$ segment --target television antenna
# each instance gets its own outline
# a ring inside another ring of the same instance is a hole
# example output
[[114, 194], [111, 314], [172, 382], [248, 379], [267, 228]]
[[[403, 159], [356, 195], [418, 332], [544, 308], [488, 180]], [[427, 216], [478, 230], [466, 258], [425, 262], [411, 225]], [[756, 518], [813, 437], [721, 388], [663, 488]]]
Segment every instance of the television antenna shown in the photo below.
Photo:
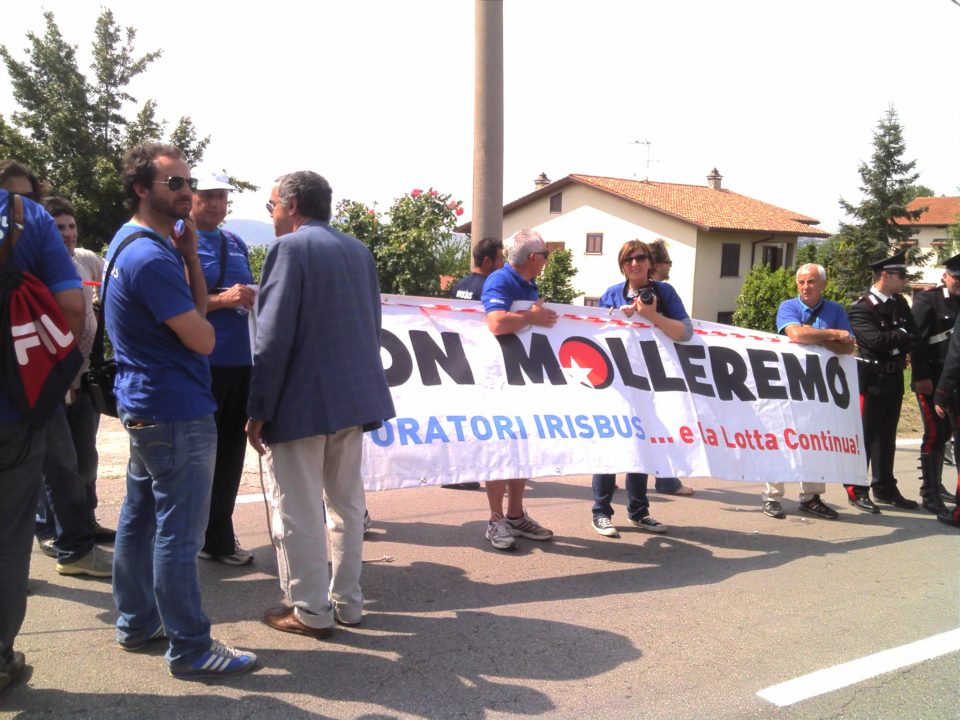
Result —
[[635, 140], [628, 143], [635, 145], [646, 145], [646, 176], [644, 180], [648, 182], [649, 180], [649, 171], [651, 162], [660, 162], [657, 160], [651, 160], [651, 141], [647, 140], [639, 141], [641, 140]]

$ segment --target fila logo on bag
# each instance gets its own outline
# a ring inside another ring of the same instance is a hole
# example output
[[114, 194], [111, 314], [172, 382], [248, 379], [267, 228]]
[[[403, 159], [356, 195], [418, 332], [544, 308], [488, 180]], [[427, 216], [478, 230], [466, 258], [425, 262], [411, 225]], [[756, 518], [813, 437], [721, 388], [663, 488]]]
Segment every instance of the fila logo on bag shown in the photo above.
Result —
[[19, 365], [24, 366], [29, 362], [29, 352], [31, 348], [43, 346], [50, 355], [56, 356], [58, 352], [56, 345], [61, 349], [66, 349], [74, 340], [73, 334], [68, 330], [62, 333], [48, 315], [44, 314], [40, 318], [40, 325], [33, 321], [25, 324], [11, 327], [11, 332]]

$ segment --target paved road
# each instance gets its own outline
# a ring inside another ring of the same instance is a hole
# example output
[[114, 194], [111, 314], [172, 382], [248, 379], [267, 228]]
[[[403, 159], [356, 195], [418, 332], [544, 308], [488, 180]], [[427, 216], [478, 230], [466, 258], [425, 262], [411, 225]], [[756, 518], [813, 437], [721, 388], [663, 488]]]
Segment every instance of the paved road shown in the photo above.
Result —
[[[825, 498], [843, 513], [838, 523], [797, 516], [795, 499], [785, 503], [789, 516], [780, 522], [761, 515], [757, 486], [707, 479], [693, 480], [694, 498], [653, 496], [652, 513], [672, 529], [663, 537], [624, 528], [620, 540], [603, 539], [590, 529], [588, 478], [545, 478], [534, 482], [529, 492], [530, 513], [557, 532], [553, 543], [525, 542], [517, 554], [498, 553], [483, 538], [485, 500], [482, 493], [428, 488], [371, 494], [367, 500], [376, 525], [365, 549], [364, 588], [367, 600], [364, 624], [323, 642], [275, 632], [258, 622], [262, 612], [279, 598], [262, 502], [243, 503], [236, 511], [241, 542], [256, 553], [255, 565], [241, 569], [200, 562], [205, 607], [214, 624], [215, 637], [258, 652], [264, 667], [250, 675], [215, 683], [187, 683], [167, 676], [159, 649], [142, 656], [120, 652], [113, 643], [113, 614], [109, 582], [56, 576], [53, 562], [36, 551], [32, 563], [33, 593], [19, 643], [33, 669], [30, 680], [0, 695], [0, 718], [350, 718], [710, 718], [884, 718], [936, 720], [960, 718], [960, 653], [956, 651], [781, 708], [757, 696], [758, 691], [797, 677], [960, 628], [960, 534], [922, 512], [890, 511], [871, 517], [847, 507], [840, 488], [831, 487]], [[897, 468], [906, 495], [916, 497], [916, 446], [899, 450]], [[122, 488], [118, 480], [104, 482], [104, 519], [115, 521]], [[626, 522], [621, 504], [614, 521]], [[254, 491], [252, 475], [243, 489]]]

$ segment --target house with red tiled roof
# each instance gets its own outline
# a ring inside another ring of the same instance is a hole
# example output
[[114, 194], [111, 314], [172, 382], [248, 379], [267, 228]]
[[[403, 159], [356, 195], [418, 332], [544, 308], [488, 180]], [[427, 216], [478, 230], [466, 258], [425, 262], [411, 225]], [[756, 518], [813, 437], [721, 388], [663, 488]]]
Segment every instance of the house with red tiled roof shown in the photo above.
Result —
[[955, 254], [951, 243], [948, 227], [960, 221], [960, 197], [919, 197], [908, 203], [907, 211], [924, 211], [916, 221], [898, 220], [898, 224], [908, 225], [913, 228], [914, 232], [911, 242], [915, 243], [922, 252], [934, 252], [933, 259], [923, 267], [915, 267], [910, 270], [921, 272], [921, 280], [912, 284], [916, 287], [930, 287], [940, 283], [943, 272], [942, 261]]
[[[572, 174], [552, 183], [543, 174], [535, 183], [535, 191], [504, 206], [504, 238], [521, 228], [536, 228], [548, 242], [548, 247], [570, 249], [577, 272], [572, 284], [584, 294], [577, 302], [593, 305], [605, 289], [622, 278], [617, 265], [617, 253], [624, 242], [633, 239], [648, 241], [665, 238], [673, 263], [670, 279], [692, 317], [729, 323], [744, 278], [753, 266], [764, 263], [774, 268], [793, 265], [798, 237], [826, 238], [830, 234], [814, 227], [819, 220], [722, 188], [722, 176], [714, 169], [707, 178], [707, 185], [690, 185]], [[469, 233], [469, 223], [457, 229]]]

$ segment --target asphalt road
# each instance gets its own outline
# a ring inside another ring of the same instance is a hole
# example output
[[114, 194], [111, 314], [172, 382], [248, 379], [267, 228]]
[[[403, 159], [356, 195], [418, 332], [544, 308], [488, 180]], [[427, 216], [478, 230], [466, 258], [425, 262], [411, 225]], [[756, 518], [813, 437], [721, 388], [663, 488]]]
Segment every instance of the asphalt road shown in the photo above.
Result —
[[[518, 553], [495, 552], [483, 538], [486, 502], [482, 493], [431, 488], [382, 492], [367, 496], [375, 526], [365, 546], [364, 590], [367, 599], [363, 624], [320, 641], [272, 631], [258, 619], [280, 597], [262, 502], [239, 504], [236, 515], [241, 543], [255, 553], [255, 564], [241, 569], [200, 561], [204, 603], [218, 639], [259, 653], [263, 666], [253, 674], [211, 683], [176, 681], [166, 673], [161, 647], [144, 654], [123, 653], [115, 646], [110, 582], [57, 576], [53, 562], [35, 550], [31, 570], [33, 592], [18, 644], [33, 669], [30, 678], [0, 694], [0, 718], [295, 718], [670, 718], [884, 718], [936, 720], [960, 718], [960, 654], [957, 650], [780, 708], [757, 695], [763, 688], [960, 628], [960, 534], [922, 511], [890, 510], [872, 517], [847, 506], [841, 488], [830, 486], [825, 499], [842, 513], [837, 523], [797, 515], [795, 486], [788, 485], [787, 519], [777, 521], [761, 514], [758, 486], [708, 479], [690, 480], [697, 493], [688, 499], [651, 494], [653, 515], [671, 527], [668, 535], [654, 536], [626, 526], [622, 490], [615, 501], [622, 538], [604, 539], [591, 530], [589, 478], [536, 479], [528, 491], [528, 511], [557, 534], [553, 543], [524, 542]], [[917, 497], [915, 445], [898, 450], [897, 469], [905, 496]], [[120, 479], [101, 479], [102, 521], [115, 522], [122, 492]], [[243, 492], [256, 491], [255, 462], [251, 461]]]

